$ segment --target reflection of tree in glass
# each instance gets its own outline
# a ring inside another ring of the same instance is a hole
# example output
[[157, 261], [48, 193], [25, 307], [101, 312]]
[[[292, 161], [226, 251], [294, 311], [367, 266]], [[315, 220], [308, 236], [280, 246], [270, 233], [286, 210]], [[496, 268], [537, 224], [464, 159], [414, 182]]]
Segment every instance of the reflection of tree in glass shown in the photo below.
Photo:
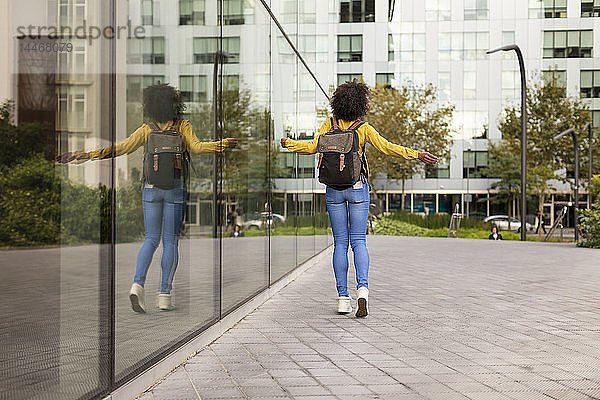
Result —
[[[239, 150], [232, 151], [224, 154], [223, 169], [223, 192], [235, 197], [252, 191], [262, 197], [271, 184], [270, 177], [277, 176], [275, 171], [281, 167], [281, 153], [273, 141], [271, 129], [272, 123], [271, 113], [267, 109], [253, 104], [250, 90], [244, 89], [238, 91], [223, 91], [222, 100], [223, 137], [235, 137], [239, 139]], [[190, 119], [200, 140], [212, 140], [213, 114], [212, 102], [200, 105], [196, 110], [191, 110]], [[194, 157], [194, 165], [200, 177], [212, 177], [212, 158], [202, 157]], [[269, 163], [269, 151], [270, 155], [271, 174], [268, 173]]]

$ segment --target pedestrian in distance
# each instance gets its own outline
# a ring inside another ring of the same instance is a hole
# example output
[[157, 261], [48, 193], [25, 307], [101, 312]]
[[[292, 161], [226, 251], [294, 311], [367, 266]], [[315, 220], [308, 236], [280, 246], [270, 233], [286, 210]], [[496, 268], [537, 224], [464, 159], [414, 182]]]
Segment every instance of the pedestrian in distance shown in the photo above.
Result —
[[364, 317], [368, 315], [368, 286], [369, 254], [366, 245], [366, 236], [369, 207], [368, 167], [365, 155], [365, 144], [369, 143], [386, 155], [408, 159], [420, 160], [428, 164], [437, 164], [437, 157], [427, 152], [415, 150], [392, 143], [381, 136], [374, 128], [362, 120], [369, 110], [370, 91], [366, 84], [355, 81], [343, 83], [335, 91], [330, 101], [333, 117], [326, 120], [312, 141], [298, 141], [287, 138], [281, 138], [281, 146], [293, 152], [305, 155], [319, 153], [318, 169], [320, 182], [326, 184], [326, 203], [334, 238], [333, 267], [338, 295], [338, 313], [352, 313], [352, 301], [347, 288], [348, 259], [347, 255], [349, 243], [353, 250], [357, 284], [357, 317]]
[[82, 151], [61, 154], [56, 158], [60, 162], [98, 160], [130, 154], [144, 145], [143, 180], [142, 202], [145, 234], [145, 240], [138, 254], [135, 274], [129, 294], [132, 308], [137, 313], [146, 313], [144, 286], [148, 270], [155, 252], [162, 238], [163, 250], [161, 261], [161, 280], [157, 303], [160, 310], [169, 311], [175, 309], [171, 297], [172, 284], [178, 263], [178, 242], [184, 221], [187, 199], [187, 181], [189, 177], [189, 153], [213, 153], [236, 147], [237, 139], [229, 138], [214, 142], [200, 142], [194, 132], [190, 121], [182, 119], [185, 107], [180, 92], [173, 87], [166, 84], [158, 84], [147, 87], [143, 93], [143, 114], [146, 121], [125, 140], [116, 145], [88, 152]]
[[498, 229], [496, 225], [495, 225], [491, 227], [491, 233], [489, 236], [489, 240], [503, 240], [503, 239], [502, 235], [498, 232]]
[[230, 233], [230, 237], [236, 238], [239, 237], [244, 237], [245, 235], [243, 231], [241, 229], [240, 225], [238, 225], [236, 224], [233, 231]]

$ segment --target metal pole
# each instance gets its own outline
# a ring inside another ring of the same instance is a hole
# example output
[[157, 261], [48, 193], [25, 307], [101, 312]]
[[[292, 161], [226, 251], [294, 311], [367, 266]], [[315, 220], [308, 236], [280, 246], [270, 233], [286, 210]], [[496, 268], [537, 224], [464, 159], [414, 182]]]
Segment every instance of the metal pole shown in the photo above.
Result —
[[590, 209], [592, 208], [592, 202], [590, 190], [591, 189], [593, 169], [593, 162], [592, 143], [593, 139], [592, 132], [592, 123], [587, 124], [589, 136], [588, 148], [589, 153], [588, 162], [589, 160], [588, 172], [588, 187], [587, 204], [587, 208]]
[[579, 156], [578, 141], [574, 130], [572, 134], [573, 139], [575, 156], [575, 168], [574, 166], [575, 174], [575, 182], [574, 195], [575, 199], [574, 218], [575, 218], [574, 225], [575, 230], [574, 235], [575, 243], [577, 243], [579, 238], [578, 227], [578, 217], [579, 195], [578, 189], [579, 187]]
[[516, 52], [519, 64], [521, 79], [521, 208], [520, 212], [521, 216], [521, 240], [526, 241], [526, 223], [525, 219], [526, 215], [526, 152], [527, 137], [526, 126], [527, 117], [526, 106], [526, 79], [524, 62], [521, 50], [515, 43], [492, 50], [489, 50], [485, 53], [490, 54], [500, 51], [509, 51], [513, 50]]
[[526, 176], [527, 172], [526, 167], [526, 148], [527, 138], [526, 123], [527, 119], [526, 98], [526, 78], [523, 57], [520, 48], [515, 45], [514, 49], [517, 54], [520, 69], [521, 79], [521, 240], [526, 242], [526, 185], [527, 181]]

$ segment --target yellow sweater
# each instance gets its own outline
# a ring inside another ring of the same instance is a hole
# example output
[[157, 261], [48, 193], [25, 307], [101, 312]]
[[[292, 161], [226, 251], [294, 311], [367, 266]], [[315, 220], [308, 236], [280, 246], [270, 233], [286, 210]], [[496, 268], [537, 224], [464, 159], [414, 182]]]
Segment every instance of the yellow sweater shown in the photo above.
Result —
[[[361, 155], [366, 141], [379, 151], [387, 155], [409, 159], [418, 159], [418, 151], [402, 146], [390, 142], [384, 138], [371, 126], [366, 122], [360, 126], [357, 132], [359, 139], [360, 150]], [[286, 148], [293, 152], [306, 155], [315, 154], [319, 136], [331, 130], [331, 120], [329, 117], [321, 127], [319, 132], [312, 141], [299, 141], [287, 139], [285, 143]], [[338, 120], [338, 125], [343, 129], [348, 129], [355, 121], [349, 121]]]
[[[119, 144], [112, 146], [89, 152], [90, 160], [96, 160], [110, 157], [113, 152], [115, 156], [132, 153], [134, 151], [145, 143], [149, 134], [152, 130], [147, 124], [143, 124], [127, 138]], [[228, 146], [229, 142], [225, 139], [220, 141], [212, 142], [200, 142], [193, 130], [191, 124], [188, 120], [182, 120], [179, 130], [188, 149], [192, 153], [200, 153], [223, 152]], [[156, 123], [161, 129], [166, 130], [172, 126], [172, 121], [164, 123]]]

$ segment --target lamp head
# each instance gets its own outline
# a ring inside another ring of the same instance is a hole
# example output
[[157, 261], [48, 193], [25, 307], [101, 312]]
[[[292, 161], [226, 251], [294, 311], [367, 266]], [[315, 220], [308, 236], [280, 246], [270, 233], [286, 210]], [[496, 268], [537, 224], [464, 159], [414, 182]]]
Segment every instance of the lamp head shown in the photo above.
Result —
[[501, 51], [505, 51], [516, 50], [518, 47], [516, 45], [512, 44], [504, 46], [491, 50], [486, 51], [486, 54], [492, 54]]
[[591, 123], [589, 121], [584, 127], [583, 129], [584, 131], [589, 129], [591, 127]]
[[575, 130], [573, 128], [569, 128], [569, 129], [557, 135], [552, 139], [555, 140], [556, 140], [561, 138], [569, 134], [575, 134]]

